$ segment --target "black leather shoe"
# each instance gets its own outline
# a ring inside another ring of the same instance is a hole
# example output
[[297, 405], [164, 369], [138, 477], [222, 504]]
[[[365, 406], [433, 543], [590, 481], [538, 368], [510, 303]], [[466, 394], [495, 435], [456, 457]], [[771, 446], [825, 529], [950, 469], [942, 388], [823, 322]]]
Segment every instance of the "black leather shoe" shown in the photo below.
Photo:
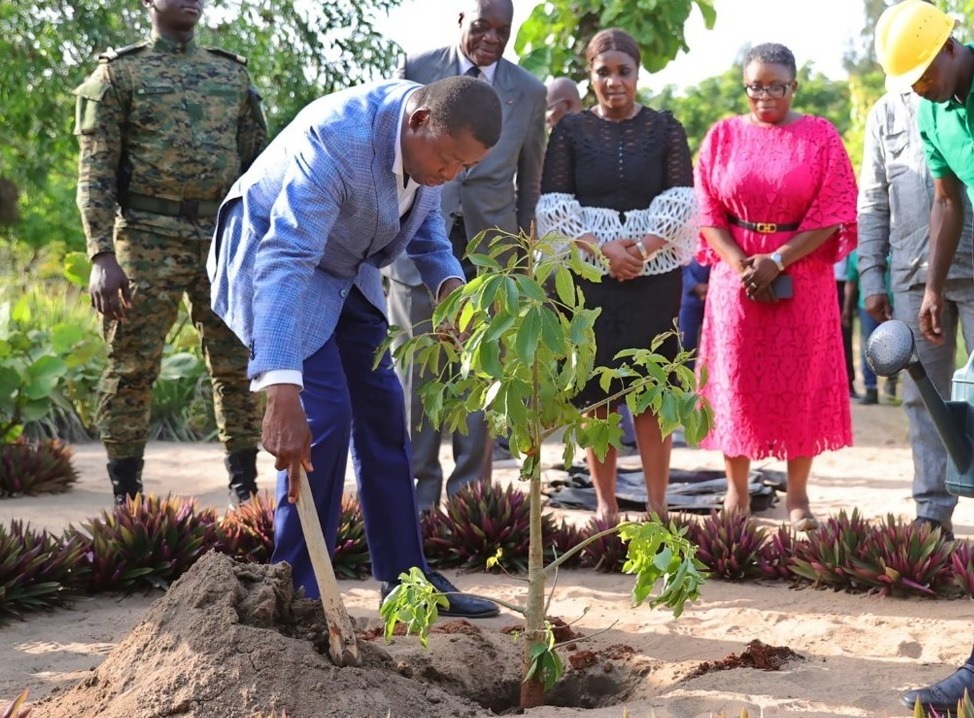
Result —
[[[444, 616], [476, 619], [493, 617], [499, 614], [499, 607], [491, 601], [462, 594], [447, 578], [437, 571], [430, 571], [425, 574], [427, 579], [439, 592], [452, 595], [445, 596], [449, 602], [449, 608], [439, 608], [439, 614]], [[380, 605], [399, 583], [400, 582], [383, 582], [381, 588], [381, 598]]]
[[900, 699], [901, 704], [905, 707], [912, 710], [918, 698], [925, 711], [934, 710], [942, 714], [948, 711], [952, 713], [956, 711], [958, 701], [963, 699], [965, 692], [974, 700], [974, 666], [965, 664], [949, 677], [928, 687], [912, 690], [903, 694]]

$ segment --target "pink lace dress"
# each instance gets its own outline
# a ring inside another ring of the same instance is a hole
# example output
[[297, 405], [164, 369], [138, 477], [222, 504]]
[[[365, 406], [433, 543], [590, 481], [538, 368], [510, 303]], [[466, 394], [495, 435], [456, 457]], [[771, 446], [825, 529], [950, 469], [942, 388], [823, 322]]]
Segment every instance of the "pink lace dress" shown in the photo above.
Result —
[[739, 116], [714, 124], [702, 144], [695, 174], [701, 226], [727, 229], [746, 254], [774, 252], [797, 232], [757, 233], [729, 223], [728, 216], [756, 223], [799, 224], [798, 232], [841, 224], [842, 228], [815, 251], [787, 268], [794, 287], [793, 297], [772, 305], [748, 300], [737, 274], [701, 239], [698, 261], [712, 265], [697, 366], [707, 368], [708, 380], [701, 393], [712, 403], [716, 424], [702, 445], [732, 456], [791, 458], [805, 457], [851, 445], [850, 409], [833, 264], [856, 247], [856, 183], [850, 162], [836, 129], [825, 119], [807, 115], [786, 126], [758, 126]]

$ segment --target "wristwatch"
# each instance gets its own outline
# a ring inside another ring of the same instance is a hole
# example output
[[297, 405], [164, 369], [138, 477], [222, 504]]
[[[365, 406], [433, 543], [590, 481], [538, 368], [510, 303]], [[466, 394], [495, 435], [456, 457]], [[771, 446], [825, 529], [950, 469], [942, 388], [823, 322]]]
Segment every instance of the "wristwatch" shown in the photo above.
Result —
[[785, 268], [782, 255], [777, 251], [770, 254], [770, 258], [775, 264], [780, 272], [784, 272]]

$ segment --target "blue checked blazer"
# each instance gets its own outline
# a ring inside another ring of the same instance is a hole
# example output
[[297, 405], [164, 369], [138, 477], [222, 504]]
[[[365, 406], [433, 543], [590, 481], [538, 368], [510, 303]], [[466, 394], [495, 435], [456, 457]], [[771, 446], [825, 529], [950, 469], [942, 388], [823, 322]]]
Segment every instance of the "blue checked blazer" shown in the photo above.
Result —
[[462, 276], [462, 270], [453, 255], [440, 211], [440, 188], [419, 187], [411, 210], [400, 219], [393, 163], [400, 132], [400, 113], [408, 94], [420, 85], [406, 81], [386, 81], [338, 92], [310, 103], [275, 139], [231, 189], [221, 206], [207, 266], [212, 285], [212, 308], [251, 350], [250, 377], [275, 369], [296, 370], [332, 336], [349, 289], [356, 285], [373, 305], [385, 312], [379, 268], [388, 264], [404, 251], [418, 264], [424, 283], [435, 290], [449, 276]]

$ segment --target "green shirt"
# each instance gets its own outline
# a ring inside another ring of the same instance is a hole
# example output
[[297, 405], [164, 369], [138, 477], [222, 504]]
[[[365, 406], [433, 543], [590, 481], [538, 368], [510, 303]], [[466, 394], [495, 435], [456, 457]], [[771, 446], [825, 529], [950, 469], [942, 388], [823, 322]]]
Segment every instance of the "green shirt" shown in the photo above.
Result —
[[[851, 282], [857, 285], [858, 293], [858, 307], [864, 310], [866, 295], [862, 289], [861, 276], [858, 270], [858, 255], [857, 250], [853, 250], [847, 257], [847, 272], [846, 281]], [[884, 278], [887, 296], [890, 306], [893, 306], [893, 302], [894, 298], [891, 292], [890, 270], [889, 268], [891, 263], [887, 255], [886, 264], [886, 269]]]
[[922, 98], [918, 110], [918, 123], [926, 159], [931, 175], [936, 179], [955, 175], [966, 187], [970, 198], [974, 202], [974, 86], [963, 105], [952, 99], [945, 103], [934, 103]]

